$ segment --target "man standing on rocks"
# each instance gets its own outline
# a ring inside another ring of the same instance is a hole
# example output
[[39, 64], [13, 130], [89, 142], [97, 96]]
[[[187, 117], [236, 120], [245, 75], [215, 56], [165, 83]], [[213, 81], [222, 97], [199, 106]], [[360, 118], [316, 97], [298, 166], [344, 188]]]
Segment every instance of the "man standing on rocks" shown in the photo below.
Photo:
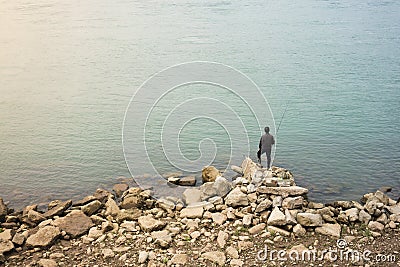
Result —
[[262, 136], [259, 143], [259, 159], [261, 162], [261, 155], [264, 153], [266, 153], [267, 159], [267, 167], [269, 170], [271, 163], [271, 155], [272, 145], [276, 144], [275, 143], [274, 137], [269, 133], [270, 129], [269, 127], [265, 127], [264, 130], [265, 130], [265, 134], [263, 135]]

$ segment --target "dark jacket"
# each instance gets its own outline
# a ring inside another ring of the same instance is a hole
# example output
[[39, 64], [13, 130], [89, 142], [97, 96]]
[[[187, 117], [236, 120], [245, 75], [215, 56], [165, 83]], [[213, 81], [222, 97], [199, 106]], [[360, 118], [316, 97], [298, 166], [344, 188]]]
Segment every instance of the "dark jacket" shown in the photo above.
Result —
[[274, 137], [270, 134], [265, 134], [260, 138], [259, 147], [260, 151], [261, 149], [261, 154], [266, 152], [269, 153], [271, 152], [272, 147], [275, 143]]

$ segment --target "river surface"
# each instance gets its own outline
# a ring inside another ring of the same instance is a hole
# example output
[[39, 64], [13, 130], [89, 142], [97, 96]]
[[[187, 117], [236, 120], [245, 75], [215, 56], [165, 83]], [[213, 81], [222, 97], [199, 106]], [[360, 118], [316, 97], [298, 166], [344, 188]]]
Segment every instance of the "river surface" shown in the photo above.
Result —
[[[184, 0], [172, 1], [64, 1], [38, 0], [34, 1], [0, 1], [0, 196], [16, 208], [31, 203], [42, 203], [54, 199], [79, 198], [99, 187], [109, 187], [121, 177], [131, 177], [124, 158], [121, 137], [125, 111], [134, 92], [150, 76], [171, 65], [198, 60], [220, 62], [240, 70], [257, 84], [268, 100], [278, 126], [284, 113], [277, 137], [275, 164], [292, 170], [298, 184], [310, 188], [310, 199], [326, 202], [338, 199], [358, 199], [363, 194], [383, 186], [393, 186], [393, 197], [399, 197], [400, 181], [400, 1], [315, 0], [293, 1], [289, 0], [209, 1]], [[199, 157], [198, 144], [205, 138], [214, 138], [219, 152], [215, 165], [224, 165], [231, 143], [239, 145], [247, 141], [226, 139], [220, 125], [206, 120], [199, 120], [182, 132], [181, 146], [186, 157], [193, 160]], [[250, 155], [254, 160], [261, 129], [250, 125], [247, 129], [251, 148]], [[194, 88], [192, 92], [207, 96], [214, 89]], [[236, 125], [232, 114], [221, 111], [219, 115]], [[177, 90], [171, 99], [185, 99], [184, 92]], [[145, 155], [133, 153], [133, 160], [140, 164]], [[166, 114], [160, 110], [151, 114], [154, 121]], [[149, 138], [149, 146], [158, 146], [158, 138]], [[148, 170], [132, 170], [132, 175], [140, 175]], [[179, 116], [175, 116], [177, 128], [182, 126]], [[163, 167], [163, 159], [154, 158], [156, 163]], [[165, 165], [161, 171], [176, 171]], [[171, 107], [167, 98], [164, 107]], [[193, 166], [200, 170], [204, 166]]]

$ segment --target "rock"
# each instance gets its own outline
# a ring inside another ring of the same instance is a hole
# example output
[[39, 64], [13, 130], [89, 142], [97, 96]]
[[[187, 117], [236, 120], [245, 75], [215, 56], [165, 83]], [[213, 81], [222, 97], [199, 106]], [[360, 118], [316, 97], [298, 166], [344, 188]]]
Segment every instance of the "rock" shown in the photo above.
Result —
[[282, 196], [273, 196], [272, 206], [275, 208], [276, 207], [280, 207], [282, 206], [282, 202], [283, 200]]
[[151, 236], [155, 242], [157, 244], [162, 248], [167, 248], [169, 247], [171, 242], [172, 242], [172, 238], [168, 231], [167, 230], [164, 230], [160, 231], [155, 231], [151, 233]]
[[315, 228], [315, 232], [325, 235], [331, 236], [339, 238], [341, 234], [341, 226], [338, 224], [322, 224], [322, 226], [318, 227]]
[[125, 183], [118, 183], [120, 184], [115, 184], [113, 187], [113, 191], [114, 191], [117, 197], [121, 197], [124, 192], [129, 189], [129, 185]]
[[183, 193], [183, 200], [187, 206], [193, 203], [200, 202], [201, 200], [201, 192], [199, 189], [195, 188], [187, 188]]
[[359, 215], [358, 217], [359, 221], [365, 224], [368, 224], [372, 217], [371, 216], [369, 213], [363, 210], [361, 210], [359, 211]]
[[[14, 249], [14, 245], [11, 241], [7, 240], [0, 239], [0, 255], [1, 255]], [[0, 262], [1, 264], [1, 260]]]
[[380, 202], [384, 204], [384, 205], [388, 205], [389, 201], [389, 197], [385, 194], [382, 192], [378, 190], [377, 190], [374, 195], [375, 195], [375, 196], [379, 201]]
[[148, 252], [144, 251], [140, 251], [139, 254], [138, 259], [138, 263], [141, 264], [145, 263], [147, 260], [149, 255]]
[[223, 266], [225, 265], [226, 257], [224, 253], [219, 251], [212, 251], [210, 252], [206, 252], [202, 254], [202, 257], [205, 259], [209, 260], [214, 263], [218, 264], [219, 266]]
[[224, 197], [232, 190], [232, 184], [226, 179], [220, 176], [218, 176], [215, 181], [213, 185], [214, 190], [215, 189], [217, 196]]
[[217, 176], [220, 176], [220, 173], [218, 169], [217, 169], [213, 166], [206, 166], [208, 167], [204, 167], [202, 171], [202, 177], [203, 183], [210, 182], [214, 182], [216, 180]]
[[120, 212], [120, 209], [116, 203], [112, 198], [113, 197], [109, 197], [106, 202], [105, 205], [106, 210], [105, 213], [106, 216], [110, 215], [114, 217]]
[[195, 176], [189, 176], [181, 178], [178, 182], [179, 185], [184, 186], [195, 186], [196, 182], [196, 180]]
[[306, 233], [306, 229], [299, 224], [296, 224], [293, 228], [293, 232], [295, 236], [300, 237], [304, 236]]
[[235, 207], [242, 206], [247, 206], [249, 203], [247, 196], [247, 195], [242, 192], [239, 187], [237, 187], [231, 191], [225, 198], [225, 204], [229, 206]]
[[298, 196], [303, 195], [308, 193], [308, 189], [301, 187], [297, 186], [283, 187], [269, 187], [261, 186], [257, 188], [257, 192], [261, 194], [279, 195], [286, 198], [286, 197], [291, 196]]
[[50, 218], [57, 215], [59, 216], [63, 214], [63, 212], [69, 208], [72, 204], [72, 200], [66, 200], [68, 201], [61, 202], [43, 214], [44, 217], [46, 218]]
[[117, 214], [116, 219], [117, 222], [124, 222], [122, 221], [127, 220], [131, 221], [136, 220], [141, 216], [142, 216], [142, 211], [138, 209], [131, 209], [127, 210], [122, 210]]
[[310, 202], [308, 204], [308, 208], [313, 209], [322, 209], [326, 206], [322, 203]]
[[356, 208], [352, 208], [347, 210], [346, 209], [345, 213], [348, 218], [349, 223], [350, 222], [354, 222], [358, 220], [359, 218], [359, 210]]
[[303, 226], [321, 226], [323, 222], [320, 214], [304, 213], [298, 213], [296, 218], [297, 218], [298, 223], [302, 225]]
[[202, 218], [204, 210], [205, 209], [201, 206], [189, 206], [185, 208], [183, 208], [180, 212], [180, 217], [183, 218]]
[[0, 196], [0, 222], [4, 222], [5, 220], [5, 218], [8, 212], [8, 208], [7, 207], [4, 203], [2, 198]]
[[261, 232], [265, 229], [266, 225], [265, 223], [261, 223], [259, 224], [258, 224], [250, 228], [249, 228], [248, 232], [253, 235], [257, 234]]
[[19, 233], [16, 233], [13, 238], [12, 241], [15, 244], [19, 246], [22, 246], [25, 241], [25, 236]]
[[278, 233], [282, 236], [290, 236], [290, 232], [287, 231], [283, 229], [273, 226], [267, 226], [267, 230], [272, 233]]
[[397, 204], [392, 206], [386, 206], [385, 208], [392, 214], [400, 214], [400, 203]]
[[238, 259], [232, 259], [230, 262], [230, 266], [240, 267], [243, 266], [244, 262], [242, 260]]
[[398, 222], [399, 224], [400, 220], [400, 214], [391, 214], [390, 217], [389, 217], [391, 221]]
[[174, 184], [178, 185], [178, 184], [180, 180], [180, 178], [178, 177], [169, 177], [167, 180], [168, 182]]
[[268, 225], [277, 226], [281, 226], [286, 224], [286, 217], [284, 213], [277, 207], [275, 207], [269, 217], [267, 223]]
[[219, 213], [212, 213], [212, 219], [217, 225], [221, 225], [225, 223], [227, 219], [227, 216], [225, 214]]
[[38, 247], [42, 248], [47, 247], [53, 244], [54, 241], [59, 237], [61, 233], [59, 228], [58, 227], [50, 226], [49, 225], [39, 229], [38, 232], [28, 237], [26, 241], [26, 245], [29, 247]]
[[231, 169], [235, 172], [241, 175], [243, 175], [243, 169], [240, 167], [235, 165], [231, 165]]
[[148, 216], [142, 216], [138, 218], [138, 222], [140, 226], [143, 231], [149, 232], [157, 230], [160, 230], [165, 227], [166, 223], [167, 222], [160, 221], [155, 219], [150, 215], [146, 215]]
[[101, 252], [103, 256], [103, 258], [107, 259], [108, 258], [114, 258], [115, 256], [115, 254], [112, 249], [106, 248], [104, 249], [102, 249]]
[[391, 229], [396, 229], [397, 227], [396, 223], [394, 221], [390, 221], [388, 224]]
[[372, 231], [380, 231], [384, 230], [384, 225], [378, 222], [374, 221], [370, 221], [368, 224], [368, 228]]
[[248, 157], [246, 157], [242, 163], [241, 166], [243, 173], [243, 177], [249, 182], [251, 182], [256, 175], [256, 174], [258, 170], [258, 166]]
[[292, 225], [296, 225], [297, 223], [296, 219], [295, 218], [292, 214], [288, 209], [285, 209], [286, 224]]
[[301, 209], [303, 205], [303, 201], [304, 201], [303, 197], [299, 196], [297, 197], [289, 197], [285, 198], [282, 202], [282, 208], [287, 209]]
[[28, 220], [36, 224], [37, 224], [45, 220], [47, 218], [42, 215], [42, 214], [38, 212], [33, 210], [29, 210], [27, 214], [27, 216]]
[[353, 207], [353, 205], [351, 201], [335, 201], [333, 204], [334, 207], [339, 208], [345, 209], [349, 209]]
[[9, 229], [6, 229], [1, 232], [0, 233], [0, 240], [6, 241], [10, 241], [12, 239], [13, 235], [13, 230]]
[[104, 203], [109, 199], [107, 198], [112, 197], [112, 195], [109, 191], [102, 189], [98, 188], [100, 189], [97, 189], [95, 193], [93, 195], [96, 199], [103, 203]]
[[58, 267], [57, 262], [52, 259], [41, 259], [38, 261], [38, 265], [42, 267]]
[[89, 216], [95, 213], [101, 208], [103, 204], [100, 201], [96, 200], [91, 202], [81, 207], [81, 210], [86, 214]]
[[120, 208], [125, 209], [130, 209], [142, 207], [144, 204], [141, 197], [138, 195], [129, 194], [125, 196], [124, 196], [122, 201], [120, 204]]
[[254, 243], [250, 241], [246, 241], [242, 240], [244, 241], [238, 241], [238, 250], [240, 251], [244, 251], [249, 249], [254, 248]]
[[73, 211], [64, 217], [59, 218], [54, 221], [54, 225], [61, 229], [61, 230], [66, 232], [69, 235], [74, 238], [78, 237], [88, 232], [89, 229], [94, 226], [92, 220], [81, 211]]
[[228, 233], [227, 233], [223, 231], [219, 231], [217, 238], [217, 243], [220, 248], [224, 248], [229, 237]]
[[160, 198], [162, 199], [158, 199], [156, 203], [156, 206], [163, 209], [167, 211], [172, 210], [175, 208], [175, 204], [174, 202], [164, 198]]
[[90, 202], [97, 200], [97, 198], [92, 195], [88, 196], [87, 196], [80, 200], [72, 203], [72, 206], [83, 206]]
[[243, 225], [246, 227], [250, 226], [252, 223], [253, 215], [251, 214], [245, 214], [243, 217], [242, 222], [243, 220]]
[[257, 206], [255, 210], [255, 212], [260, 213], [266, 210], [272, 206], [272, 201], [268, 199], [264, 199], [264, 200], [260, 202]]
[[171, 259], [169, 263], [172, 265], [174, 264], [179, 265], [185, 266], [186, 265], [189, 258], [187, 254], [175, 254]]
[[237, 259], [239, 258], [239, 254], [237, 250], [234, 247], [231, 246], [227, 247], [226, 252], [226, 253], [229, 257], [233, 259]]

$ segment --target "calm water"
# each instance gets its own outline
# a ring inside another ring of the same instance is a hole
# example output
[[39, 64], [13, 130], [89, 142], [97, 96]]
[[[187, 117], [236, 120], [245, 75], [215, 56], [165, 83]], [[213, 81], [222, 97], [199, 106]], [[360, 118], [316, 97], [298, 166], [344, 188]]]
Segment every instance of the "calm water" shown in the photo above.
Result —
[[[195, 60], [217, 61], [234, 67], [242, 71], [257, 83], [266, 96], [278, 123], [287, 103], [288, 108], [279, 131], [275, 163], [293, 170], [299, 184], [311, 188], [310, 198], [324, 202], [336, 199], [358, 199], [362, 194], [383, 186], [393, 186], [393, 197], [399, 196], [400, 182], [400, 18], [400, 2], [368, 0], [322, 1], [313, 0], [295, 1], [284, 0], [280, 1], [194, 1], [190, 0], [168, 1], [38, 1], [0, 1], [0, 196], [17, 207], [33, 202], [38, 203], [57, 198], [78, 198], [102, 186], [109, 186], [120, 176], [130, 177], [123, 155], [121, 141], [122, 124], [125, 110], [134, 91], [151, 75], [164, 68], [178, 63]], [[204, 133], [193, 130], [207, 128], [211, 133], [220, 131], [219, 126], [200, 120], [192, 130], [188, 130], [184, 139], [186, 157], [194, 159], [199, 156], [196, 148]], [[229, 146], [221, 133], [216, 140], [222, 149]], [[250, 132], [252, 146], [257, 146], [259, 132]], [[141, 162], [143, 155], [137, 154], [137, 161]], [[244, 140], [232, 140], [237, 144]]]

